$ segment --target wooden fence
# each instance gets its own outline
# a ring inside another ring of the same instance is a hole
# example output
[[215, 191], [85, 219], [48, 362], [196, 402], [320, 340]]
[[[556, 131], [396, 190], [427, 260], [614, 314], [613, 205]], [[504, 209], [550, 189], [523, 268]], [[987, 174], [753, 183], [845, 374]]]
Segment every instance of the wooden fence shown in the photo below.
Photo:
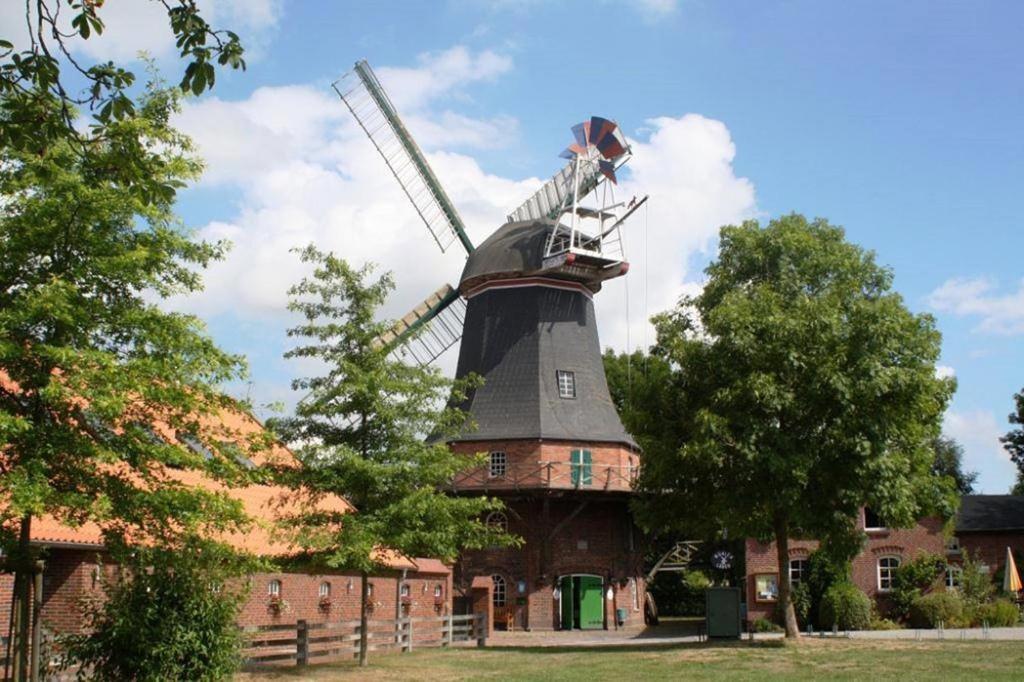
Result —
[[[300, 619], [295, 623], [244, 628], [247, 638], [243, 655], [246, 667], [293, 664], [303, 666], [316, 661], [358, 656], [361, 629], [359, 621], [344, 621], [329, 623], [311, 623]], [[471, 615], [368, 620], [368, 651], [393, 651], [408, 652], [417, 647], [438, 647], [473, 641], [480, 647], [486, 646], [487, 626], [484, 613]]]

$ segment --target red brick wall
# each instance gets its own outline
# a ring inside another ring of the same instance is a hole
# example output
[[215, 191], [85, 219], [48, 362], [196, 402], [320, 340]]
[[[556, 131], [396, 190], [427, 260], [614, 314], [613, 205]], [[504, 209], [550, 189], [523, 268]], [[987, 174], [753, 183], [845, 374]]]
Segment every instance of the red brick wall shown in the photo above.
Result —
[[[989, 574], [994, 576], [1005, 564], [1007, 546], [1016, 553], [1024, 553], [1024, 531], [1016, 532], [974, 532], [966, 533], [962, 532], [957, 534], [961, 551], [969, 551], [972, 560], [978, 560], [989, 567]], [[1018, 571], [1024, 572], [1024, 566], [1018, 565]], [[950, 560], [955, 561], [958, 557], [950, 556]]]
[[[867, 531], [868, 538], [865, 548], [852, 560], [852, 578], [854, 583], [869, 596], [879, 601], [880, 608], [885, 609], [884, 594], [878, 591], [877, 569], [878, 561], [882, 556], [899, 556], [903, 562], [909, 560], [921, 552], [943, 554], [945, 543], [942, 531], [942, 521], [937, 518], [925, 518], [912, 528]], [[758, 601], [756, 597], [756, 576], [760, 574], [779, 574], [776, 546], [774, 542], [762, 543], [749, 538], [746, 542], [746, 591], [748, 622], [760, 618], [771, 618], [775, 603]], [[819, 545], [817, 541], [791, 539], [789, 543], [790, 560], [805, 557]], [[857, 526], [864, 529], [863, 516]], [[788, 565], [783, 572], [783, 576], [788, 576]]]

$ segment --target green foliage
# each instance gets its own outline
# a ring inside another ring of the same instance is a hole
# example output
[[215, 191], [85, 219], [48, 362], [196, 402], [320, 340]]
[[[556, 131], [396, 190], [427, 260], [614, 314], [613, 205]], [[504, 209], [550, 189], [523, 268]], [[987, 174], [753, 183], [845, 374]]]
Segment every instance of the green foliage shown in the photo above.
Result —
[[[805, 581], [792, 588], [791, 595], [791, 599], [798, 625], [803, 630], [807, 625], [811, 620], [812, 606], [811, 591], [809, 586]], [[784, 615], [781, 611], [779, 602], [776, 602], [773, 612], [772, 619], [775, 623], [784, 624]]]
[[978, 626], [986, 622], [993, 627], [1012, 627], [1020, 621], [1020, 612], [1015, 604], [1005, 599], [999, 599], [979, 606], [975, 612], [971, 625]]
[[686, 570], [678, 573], [674, 572], [659, 573], [648, 587], [662, 616], [705, 616], [706, 605], [705, 590], [713, 584], [706, 574], [699, 570]]
[[776, 623], [771, 620], [764, 618], [756, 618], [751, 624], [751, 630], [756, 633], [775, 633], [783, 631]]
[[89, 671], [89, 680], [220, 680], [229, 678], [239, 666], [243, 635], [235, 623], [244, 594], [241, 580], [232, 579], [245, 568], [214, 548], [193, 546], [171, 555], [162, 551], [141, 550], [130, 556], [120, 557], [118, 576], [104, 581], [106, 599], [91, 602], [86, 608], [87, 628], [85, 634], [67, 636], [61, 641], [67, 652], [66, 663]]
[[1013, 486], [1009, 491], [1009, 494], [1016, 495], [1024, 495], [1024, 470], [1018, 471], [1016, 480]]
[[873, 614], [869, 626], [870, 630], [880, 631], [895, 630], [902, 629], [902, 626], [898, 623], [890, 619], [877, 617]]
[[909, 614], [913, 603], [922, 595], [932, 590], [944, 579], [947, 566], [945, 559], [938, 555], [927, 552], [921, 552], [910, 561], [903, 562], [896, 570], [893, 576], [891, 592], [889, 596], [893, 606], [893, 614], [900, 619], [906, 618]]
[[[248, 520], [240, 504], [223, 491], [195, 488], [170, 467], [203, 474], [228, 486], [245, 485], [258, 477], [221, 449], [215, 439], [237, 440], [224, 433], [215, 433], [205, 417], [235, 403], [221, 394], [220, 385], [244, 375], [243, 359], [217, 349], [196, 317], [162, 311], [154, 301], [164, 297], [187, 294], [202, 287], [198, 271], [223, 254], [224, 245], [192, 241], [172, 211], [177, 190], [201, 171], [188, 139], [168, 125], [178, 106], [179, 94], [151, 82], [132, 117], [110, 123], [84, 156], [63, 140], [31, 154], [11, 145], [0, 148], [0, 193], [5, 207], [0, 217], [0, 367], [10, 381], [0, 385], [0, 447], [5, 453], [4, 474], [0, 479], [0, 520], [8, 548], [22, 522], [46, 514], [72, 526], [92, 521], [101, 527], [109, 545], [126, 537], [174, 546], [184, 534], [244, 530]], [[182, 445], [154, 438], [147, 426], [157, 421], [202, 440], [212, 449], [208, 458]]]
[[964, 472], [963, 467], [964, 450], [962, 446], [952, 438], [944, 436], [937, 436], [932, 443], [935, 457], [932, 467], [933, 474], [937, 476], [945, 476], [951, 478], [955, 484], [957, 492], [961, 495], [968, 495], [974, 492], [974, 485], [978, 476], [978, 472]]
[[871, 618], [871, 600], [857, 586], [849, 582], [842, 582], [832, 585], [823, 595], [818, 614], [819, 627], [825, 629], [831, 629], [835, 626], [842, 630], [864, 630], [870, 626]]
[[1024, 494], [1024, 389], [1014, 395], [1014, 411], [1008, 415], [1008, 421], [1017, 426], [1000, 439], [1018, 470], [1017, 483], [1011, 491], [1012, 494]]
[[960, 594], [954, 591], [937, 591], [917, 597], [913, 602], [909, 612], [909, 619], [911, 626], [919, 628], [936, 628], [941, 623], [945, 627], [957, 627], [963, 625], [964, 604]]
[[[103, 2], [71, 0], [37, 0], [26, 4], [24, 19], [3, 28], [5, 34], [0, 41], [0, 91], [6, 115], [0, 129], [0, 146], [36, 153], [58, 143], [69, 143], [84, 156], [91, 154], [93, 143], [104, 140], [114, 125], [132, 120], [142, 114], [131, 90], [137, 78], [133, 72], [111, 62], [91, 64], [82, 62], [81, 43], [104, 31]], [[197, 95], [214, 86], [216, 65], [244, 70], [243, 48], [237, 35], [231, 31], [214, 29], [207, 23], [194, 0], [164, 0], [171, 32], [186, 66], [180, 85], [181, 90]], [[84, 106], [92, 115], [92, 125], [86, 134], [75, 127], [76, 109]], [[70, 28], [59, 15], [71, 13]]]
[[940, 336], [930, 315], [913, 315], [892, 288], [892, 273], [875, 262], [874, 255], [846, 241], [843, 231], [822, 220], [811, 221], [790, 214], [761, 227], [756, 221], [722, 228], [719, 257], [707, 269], [708, 283], [699, 295], [684, 298], [676, 309], [657, 317], [658, 352], [672, 370], [670, 390], [684, 393], [667, 418], [679, 421], [672, 431], [689, 436], [647, 451], [639, 488], [649, 495], [639, 514], [646, 527], [674, 528], [682, 518], [710, 533], [724, 527], [732, 536], [782, 539], [791, 535], [815, 538], [839, 546], [857, 541], [856, 518], [864, 504], [880, 511], [891, 527], [907, 526], [931, 511], [948, 517], [955, 511], [956, 495], [951, 479], [932, 475], [933, 442], [956, 382], [936, 377], [935, 366], [940, 350]]
[[976, 610], [983, 604], [992, 599], [995, 589], [990, 576], [981, 571], [980, 563], [976, 558], [972, 558], [968, 550], [964, 550], [961, 565], [961, 571], [958, 590], [968, 610]]

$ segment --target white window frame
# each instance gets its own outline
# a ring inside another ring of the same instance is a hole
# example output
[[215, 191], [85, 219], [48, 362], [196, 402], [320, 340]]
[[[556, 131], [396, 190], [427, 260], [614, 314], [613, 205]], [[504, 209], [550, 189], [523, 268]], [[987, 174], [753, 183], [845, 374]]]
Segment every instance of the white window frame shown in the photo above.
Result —
[[953, 564], [949, 564], [946, 569], [945, 576], [945, 583], [947, 590], [958, 590], [960, 587], [963, 570], [960, 566]]
[[440, 584], [436, 584], [434, 588], [434, 597], [439, 598], [443, 597], [443, 586]]
[[[864, 523], [864, 530], [867, 532], [879, 532], [889, 530], [885, 525], [871, 526], [868, 525], [868, 509], [866, 506], [863, 511]], [[877, 512], [872, 512], [880, 524], [884, 524]]]
[[507, 582], [503, 575], [497, 574], [491, 575], [493, 587], [492, 598], [492, 603], [494, 607], [505, 607], [507, 604]]
[[325, 598], [329, 598], [331, 595], [331, 582], [324, 581], [319, 584], [318, 590], [318, 595], [321, 599]]
[[[892, 588], [892, 581], [895, 572], [902, 564], [902, 556], [889, 554], [879, 557], [876, 563], [877, 585], [878, 592], [889, 592]], [[894, 561], [896, 565], [889, 565]], [[887, 564], [883, 567], [883, 561]], [[882, 572], [885, 571], [884, 578]]]
[[277, 579], [272, 579], [268, 581], [267, 588], [267, 592], [268, 596], [275, 597], [280, 597], [282, 589], [282, 584], [281, 580]]
[[411, 592], [410, 585], [407, 583], [402, 583], [400, 587], [400, 597], [411, 597]]
[[563, 399], [575, 399], [577, 395], [575, 380], [575, 372], [568, 370], [556, 370], [556, 378], [558, 389], [559, 397]]
[[[788, 577], [790, 586], [794, 587], [800, 584], [806, 580], [809, 567], [809, 559], [806, 557], [796, 557], [789, 560], [788, 573]], [[794, 579], [794, 564], [802, 564], [796, 572], [799, 574], [795, 582]]]
[[505, 477], [507, 473], [508, 463], [507, 453], [503, 451], [493, 451], [489, 453], [488, 462], [488, 478], [501, 478]]

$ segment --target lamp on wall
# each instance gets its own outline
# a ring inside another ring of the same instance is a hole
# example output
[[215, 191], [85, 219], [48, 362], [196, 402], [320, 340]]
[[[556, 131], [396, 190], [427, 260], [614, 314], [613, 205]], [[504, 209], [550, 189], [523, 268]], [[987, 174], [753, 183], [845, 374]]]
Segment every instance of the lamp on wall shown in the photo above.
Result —
[[351, 578], [349, 578], [346, 587], [347, 592], [351, 594], [353, 587], [353, 582]]

